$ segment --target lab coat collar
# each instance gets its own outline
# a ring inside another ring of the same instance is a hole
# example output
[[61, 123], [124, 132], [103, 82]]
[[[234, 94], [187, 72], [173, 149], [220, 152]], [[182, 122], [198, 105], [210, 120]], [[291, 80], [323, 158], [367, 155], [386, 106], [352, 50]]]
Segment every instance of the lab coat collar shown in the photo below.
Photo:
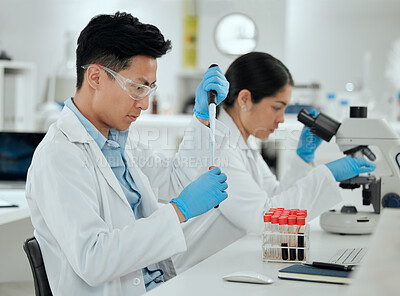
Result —
[[[89, 147], [93, 152], [95, 160], [98, 164], [98, 167], [101, 172], [109, 185], [118, 195], [129, 208], [131, 208], [116, 177], [96, 142], [90, 135], [77, 117], [69, 107], [64, 107], [57, 122], [58, 128], [65, 134], [69, 141], [77, 143], [83, 143], [89, 144]], [[104, 165], [105, 162], [108, 165]]]
[[250, 135], [246, 143], [238, 128], [233, 120], [223, 107], [220, 107], [218, 118], [218, 120], [219, 120], [225, 124], [230, 130], [230, 141], [229, 145], [232, 147], [238, 147], [243, 150], [258, 150], [258, 146], [256, 142], [256, 138], [254, 136]]
[[78, 109], [75, 105], [73, 101], [73, 98], [70, 98], [64, 102], [65, 106], [72, 110], [75, 115], [79, 120], [90, 135], [96, 142], [98, 146], [102, 149], [107, 141], [107, 138], [102, 135], [92, 123], [85, 117], [83, 115]]
[[69, 141], [74, 142], [83, 143], [87, 143], [91, 141], [94, 141], [77, 117], [70, 108], [64, 106], [57, 123], [58, 128], [66, 135]]

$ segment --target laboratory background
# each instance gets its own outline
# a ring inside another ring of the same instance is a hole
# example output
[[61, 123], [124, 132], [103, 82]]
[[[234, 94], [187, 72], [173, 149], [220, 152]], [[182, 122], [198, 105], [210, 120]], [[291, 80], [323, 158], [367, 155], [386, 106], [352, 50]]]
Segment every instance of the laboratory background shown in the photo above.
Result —
[[[264, 158], [280, 177], [296, 147], [302, 126], [296, 119], [301, 108], [316, 109], [340, 121], [349, 116], [349, 106], [367, 106], [369, 118], [385, 118], [396, 133], [400, 133], [400, 1], [394, 0], [245, 0], [83, 0], [0, 0], [0, 138], [15, 142], [20, 139], [4, 138], [15, 132], [34, 135], [22, 141], [38, 142], [51, 124], [56, 120], [66, 99], [75, 94], [75, 53], [77, 36], [93, 16], [123, 11], [131, 13], [143, 22], [156, 25], [168, 40], [172, 40], [172, 51], [158, 60], [157, 83], [158, 87], [155, 99], [135, 124], [134, 131], [141, 140], [167, 155], [173, 155], [191, 118], [196, 88], [209, 64], [217, 63], [224, 72], [236, 57], [250, 51], [261, 51], [269, 53], [282, 61], [292, 73], [295, 83], [291, 102], [287, 109], [285, 121], [268, 141], [258, 143]], [[27, 207], [18, 212], [2, 214], [0, 210], [0, 295], [33, 295], [31, 270], [22, 246], [23, 240], [33, 235]], [[334, 160], [343, 155], [335, 143], [323, 143], [316, 156], [316, 161], [323, 163]], [[21, 193], [9, 192], [7, 173], [0, 172], [4, 185], [0, 190], [0, 199], [20, 201]], [[359, 189], [343, 192], [345, 202], [368, 210], [373, 206], [362, 206]], [[6, 148], [0, 143], [1, 151]]]

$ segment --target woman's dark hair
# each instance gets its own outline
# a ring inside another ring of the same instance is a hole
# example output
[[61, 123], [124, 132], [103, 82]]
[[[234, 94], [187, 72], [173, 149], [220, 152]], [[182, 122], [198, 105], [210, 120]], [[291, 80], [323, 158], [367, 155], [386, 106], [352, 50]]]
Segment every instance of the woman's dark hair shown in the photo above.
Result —
[[145, 55], [155, 58], [159, 58], [171, 49], [171, 40], [165, 40], [158, 28], [150, 24], [144, 24], [130, 14], [117, 12], [113, 15], [101, 15], [95, 16], [81, 32], [77, 42], [76, 58], [77, 76], [77, 90], [82, 86], [84, 71], [81, 66], [97, 63], [112, 69], [117, 72], [129, 67], [133, 57], [139, 55]]
[[247, 88], [251, 93], [251, 98], [253, 103], [259, 103], [264, 97], [276, 95], [285, 85], [289, 84], [293, 86], [294, 84], [292, 77], [289, 71], [283, 63], [269, 54], [261, 52], [251, 52], [238, 57], [230, 66], [225, 75], [230, 84], [229, 92], [226, 99], [224, 101], [224, 106], [229, 108], [233, 106], [240, 91]]

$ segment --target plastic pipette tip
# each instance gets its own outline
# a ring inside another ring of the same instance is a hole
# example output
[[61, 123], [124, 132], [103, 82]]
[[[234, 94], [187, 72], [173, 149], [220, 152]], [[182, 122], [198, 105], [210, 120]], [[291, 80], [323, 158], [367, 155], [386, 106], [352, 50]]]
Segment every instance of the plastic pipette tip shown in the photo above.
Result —
[[[209, 170], [213, 169], [215, 166], [209, 166]], [[219, 206], [219, 204], [214, 207], [214, 208], [218, 208]]]

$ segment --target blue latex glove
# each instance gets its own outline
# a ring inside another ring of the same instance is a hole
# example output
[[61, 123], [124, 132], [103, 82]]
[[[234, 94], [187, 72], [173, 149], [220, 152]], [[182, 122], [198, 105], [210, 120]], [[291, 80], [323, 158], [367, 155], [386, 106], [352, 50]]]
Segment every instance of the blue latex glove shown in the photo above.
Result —
[[353, 158], [347, 155], [346, 157], [336, 160], [325, 165], [330, 169], [336, 181], [341, 181], [349, 179], [357, 176], [361, 173], [371, 172], [375, 170], [376, 166], [374, 163], [370, 162], [363, 157], [359, 158]]
[[194, 109], [194, 113], [198, 118], [209, 119], [208, 102], [208, 97], [207, 92], [210, 90], [215, 90], [217, 93], [217, 105], [221, 103], [226, 97], [228, 93], [229, 89], [229, 83], [222, 72], [218, 66], [210, 68], [204, 73], [202, 81], [197, 88], [196, 92]]
[[[296, 152], [297, 152], [298, 156], [308, 163], [313, 161], [314, 159], [314, 155], [315, 151], [322, 142], [322, 139], [312, 133], [311, 134], [310, 128], [304, 126], [300, 136]], [[315, 109], [314, 109], [309, 113], [314, 116], [316, 113]]]
[[186, 186], [178, 197], [170, 201], [175, 203], [187, 220], [193, 217], [203, 214], [214, 207], [227, 198], [227, 193], [224, 191], [228, 188], [226, 181], [227, 179], [226, 175], [217, 167], [214, 168], [203, 174], [196, 180]]

